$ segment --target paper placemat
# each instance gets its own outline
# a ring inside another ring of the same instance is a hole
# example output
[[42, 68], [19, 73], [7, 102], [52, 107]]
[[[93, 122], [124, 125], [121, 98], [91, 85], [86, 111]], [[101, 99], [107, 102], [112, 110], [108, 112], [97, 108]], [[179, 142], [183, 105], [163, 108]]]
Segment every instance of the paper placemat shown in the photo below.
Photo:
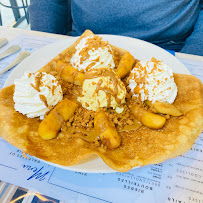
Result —
[[[86, 202], [90, 203], [105, 202], [140, 202], [145, 203], [180, 202], [182, 203], [193, 202], [203, 203], [203, 134], [201, 134], [196, 141], [191, 149], [184, 154], [173, 159], [168, 160], [160, 164], [152, 165], [132, 170], [126, 173], [92, 174], [76, 172], [60, 169], [44, 163], [33, 157], [25, 158], [20, 150], [14, 147], [0, 137], [0, 180], [4, 181], [26, 188], [37, 191], [46, 195], [63, 201], [74, 202]], [[56, 41], [53, 39], [49, 39], [41, 37], [32, 37], [24, 35], [19, 37], [12, 42], [14, 44], [21, 44], [22, 50], [30, 48], [29, 51], [33, 52], [45, 45]], [[203, 81], [203, 63], [185, 59], [181, 60], [192, 73]], [[1, 89], [9, 74], [9, 71], [0, 77], [0, 87]], [[7, 59], [0, 61], [0, 68], [11, 62]]]

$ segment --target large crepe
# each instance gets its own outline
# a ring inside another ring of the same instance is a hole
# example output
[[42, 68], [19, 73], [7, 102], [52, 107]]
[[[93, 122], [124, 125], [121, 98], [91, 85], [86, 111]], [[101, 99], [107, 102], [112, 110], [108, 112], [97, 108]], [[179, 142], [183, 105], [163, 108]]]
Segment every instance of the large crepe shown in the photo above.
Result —
[[[178, 88], [178, 94], [174, 104], [183, 114], [181, 117], [172, 117], [166, 121], [165, 126], [159, 130], [155, 130], [142, 126], [137, 131], [124, 132], [120, 132], [121, 140], [121, 144], [118, 148], [111, 150], [98, 147], [95, 144], [76, 137], [68, 138], [64, 136], [62, 140], [57, 138], [47, 141], [43, 140], [37, 133], [39, 125], [41, 121], [37, 118], [29, 118], [15, 111], [13, 97], [14, 89], [14, 85], [4, 88], [0, 90], [0, 136], [4, 138], [6, 141], [20, 149], [27, 154], [61, 165], [70, 166], [75, 164], [92, 154], [96, 154], [103, 159], [104, 162], [114, 170], [124, 172], [133, 168], [133, 167], [159, 163], [169, 158], [175, 157], [190, 149], [196, 139], [203, 129], [203, 84], [195, 76], [180, 74], [174, 74], [174, 78]], [[65, 59], [70, 52], [74, 52], [76, 44], [84, 37], [93, 34], [89, 31], [86, 31], [74, 44], [65, 50], [46, 65], [39, 71], [49, 72], [55, 70], [56, 62], [60, 59], [66, 60]], [[125, 50], [112, 46], [119, 54], [121, 57], [125, 52]]]

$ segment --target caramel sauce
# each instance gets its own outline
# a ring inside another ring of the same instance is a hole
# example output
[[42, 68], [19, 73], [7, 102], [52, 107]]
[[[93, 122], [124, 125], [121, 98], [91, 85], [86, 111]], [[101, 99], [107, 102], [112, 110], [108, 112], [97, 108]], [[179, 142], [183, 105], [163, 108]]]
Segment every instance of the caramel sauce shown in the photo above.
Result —
[[[96, 87], [95, 93], [98, 93], [99, 90], [101, 90], [105, 92], [106, 93], [107, 101], [107, 107], [111, 106], [110, 105], [111, 100], [111, 96], [115, 97], [116, 102], [119, 104], [121, 104], [122, 99], [121, 99], [117, 97], [118, 93], [118, 87], [119, 83], [121, 83], [116, 76], [116, 75], [113, 71], [106, 68], [102, 68], [100, 69], [88, 72], [85, 73], [85, 79], [92, 79], [103, 76], [110, 76], [111, 79], [113, 83], [114, 90], [106, 86], [102, 87], [101, 86], [103, 82], [104, 81], [100, 80], [99, 81], [97, 85], [97, 89]], [[119, 86], [123, 89], [125, 88], [121, 85]]]
[[[89, 142], [96, 142], [94, 141], [98, 140], [98, 132], [93, 129], [92, 131], [86, 131], [85, 129], [81, 128], [75, 129], [72, 127], [71, 127], [67, 129], [66, 133], [71, 135], [70, 138], [75, 137], [77, 137]], [[74, 134], [71, 132], [74, 132], [78, 134]]]
[[117, 94], [117, 92], [112, 90], [112, 89], [106, 86], [102, 87], [99, 85], [98, 85], [95, 91], [96, 94], [99, 90], [105, 91], [104, 92], [107, 94], [111, 94], [109, 95], [116, 96]]
[[99, 62], [100, 56], [99, 56], [94, 60], [92, 61]]
[[115, 97], [115, 101], [119, 104], [121, 104], [122, 99], [120, 99], [117, 97]]
[[40, 92], [40, 90], [41, 80], [43, 75], [40, 71], [35, 77], [35, 85], [31, 83], [30, 84], [31, 86], [39, 92]]
[[[88, 50], [98, 50], [96, 49], [101, 48], [109, 46], [108, 42], [102, 41], [102, 38], [98, 36], [94, 36], [93, 38], [88, 38], [86, 44], [85, 44], [86, 46], [80, 51], [79, 55], [81, 55], [81, 60], [80, 64], [84, 63], [82, 62], [86, 60], [90, 57], [90, 56], [88, 52], [90, 51]], [[110, 50], [111, 49], [108, 50], [111, 54]]]
[[66, 79], [66, 74], [69, 80], [67, 81], [72, 83], [74, 82], [76, 77], [80, 71], [77, 69], [73, 67], [71, 67], [73, 66], [69, 64], [71, 63], [63, 62], [65, 61], [61, 62], [58, 66], [57, 71], [58, 72], [58, 76], [64, 80], [65, 80], [63, 76], [64, 74]]
[[108, 94], [106, 94], [107, 102], [107, 108], [109, 108], [111, 103], [111, 94], [106, 93]]
[[93, 67], [96, 63], [97, 62], [93, 62], [91, 63], [86, 67], [86, 71], [87, 71]]
[[35, 88], [39, 93], [40, 91], [41, 80], [43, 75], [41, 72], [40, 72], [36, 75], [35, 80], [35, 86], [36, 84]]
[[94, 142], [98, 140], [101, 133], [105, 131], [108, 128], [106, 127], [115, 128], [114, 125], [114, 124], [109, 121], [107, 116], [105, 115], [106, 116], [102, 116], [98, 118], [97, 117], [96, 123], [94, 127], [95, 128], [90, 131], [88, 131], [83, 128], [79, 128], [69, 127], [66, 131], [65, 133], [70, 135], [70, 137], [68, 138], [77, 137], [78, 137], [85, 140], [89, 142]]
[[141, 127], [142, 125], [136, 118], [134, 121], [134, 124], [130, 125], [125, 125], [123, 129], [119, 130], [119, 132], [123, 132], [124, 131], [128, 132], [131, 131], [135, 131]]
[[44, 102], [45, 106], [48, 107], [47, 98], [43, 95], [39, 95], [41, 101]]
[[58, 86], [53, 86], [52, 89], [52, 95], [54, 95], [55, 90], [57, 87]]
[[30, 84], [31, 86], [38, 91], [38, 90], [31, 82]]
[[[138, 77], [135, 73], [133, 75], [134, 79], [137, 84], [137, 88], [136, 86], [133, 91], [134, 91], [135, 95], [136, 94], [140, 94], [140, 90], [144, 90], [145, 95], [149, 95], [149, 92], [146, 88], [145, 90], [145, 85], [141, 88], [139, 88], [139, 86], [141, 83], [148, 84], [147, 80], [148, 76], [148, 74], [152, 74], [156, 71], [162, 72], [162, 70], [157, 68], [158, 63], [159, 63], [161, 62], [156, 59], [157, 58], [152, 57], [151, 62], [155, 63], [154, 64], [154, 66], [150, 71], [150, 73], [148, 73], [146, 67], [144, 67], [139, 63], [136, 64], [137, 71], [140, 72], [140, 74], [142, 75]], [[161, 85], [161, 81], [157, 80], [158, 85]], [[140, 95], [139, 95], [138, 98], [141, 102], [141, 95]], [[148, 61], [146, 66], [149, 66], [150, 61]], [[141, 74], [143, 72], [145, 73]]]
[[98, 94], [99, 89], [100, 89], [103, 82], [103, 81], [104, 80], [100, 79], [97, 84], [96, 90], [95, 90], [94, 94], [97, 93]]

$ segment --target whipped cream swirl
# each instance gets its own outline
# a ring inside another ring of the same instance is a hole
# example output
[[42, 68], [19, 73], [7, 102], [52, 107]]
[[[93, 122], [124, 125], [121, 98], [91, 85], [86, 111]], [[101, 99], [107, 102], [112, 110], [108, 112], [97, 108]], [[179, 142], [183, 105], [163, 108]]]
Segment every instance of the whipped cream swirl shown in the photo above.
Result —
[[40, 119], [43, 119], [45, 114], [60, 101], [63, 99], [63, 95], [61, 86], [53, 75], [48, 74], [44, 72], [40, 72], [36, 73], [25, 73], [21, 78], [14, 81], [15, 89], [13, 97], [15, 104], [14, 106], [15, 110], [25, 115], [29, 118], [40, 117]]
[[129, 87], [133, 93], [133, 96], [137, 97], [139, 100], [143, 101], [148, 100], [153, 102], [154, 103], [155, 101], [173, 103], [177, 95], [177, 87], [174, 81], [173, 72], [170, 66], [161, 61], [159, 61], [154, 58], [153, 57], [151, 61], [141, 61], [133, 68], [129, 77]]
[[[88, 70], [97, 69], [103, 67], [114, 68], [115, 66], [112, 53], [112, 50], [109, 44], [108, 43], [103, 41], [97, 36], [91, 35], [81, 40], [76, 47], [76, 51], [74, 55], [72, 57], [70, 61], [73, 67], [79, 69], [77, 70], [82, 70], [86, 71], [88, 68]], [[84, 58], [82, 56], [82, 50], [85, 48], [88, 55], [88, 56]], [[100, 43], [101, 45], [102, 43], [103, 42], [104, 46], [99, 47]], [[93, 46], [96, 45], [98, 46]]]

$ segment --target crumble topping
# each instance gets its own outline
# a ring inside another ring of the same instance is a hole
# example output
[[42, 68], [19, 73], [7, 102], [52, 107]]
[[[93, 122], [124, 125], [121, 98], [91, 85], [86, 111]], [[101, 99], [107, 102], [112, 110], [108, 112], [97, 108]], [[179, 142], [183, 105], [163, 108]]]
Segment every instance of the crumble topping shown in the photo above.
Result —
[[95, 36], [92, 35], [82, 39], [81, 40], [76, 47], [76, 51], [72, 57], [70, 61], [73, 67], [79, 70], [84, 70], [84, 72], [88, 71], [89, 70], [100, 68], [102, 66], [108, 67], [111, 68], [115, 68], [114, 58], [114, 54], [111, 47], [107, 41], [103, 41], [101, 37], [95, 35]]
[[143, 101], [148, 100], [153, 102], [154, 103], [156, 101], [173, 103], [176, 97], [177, 93], [177, 87], [174, 81], [172, 68], [163, 62], [157, 60], [153, 57], [150, 61], [142, 61], [138, 62], [131, 72], [129, 77], [128, 80], [129, 86], [128, 86], [133, 94], [133, 96], [137, 97], [140, 101]]

